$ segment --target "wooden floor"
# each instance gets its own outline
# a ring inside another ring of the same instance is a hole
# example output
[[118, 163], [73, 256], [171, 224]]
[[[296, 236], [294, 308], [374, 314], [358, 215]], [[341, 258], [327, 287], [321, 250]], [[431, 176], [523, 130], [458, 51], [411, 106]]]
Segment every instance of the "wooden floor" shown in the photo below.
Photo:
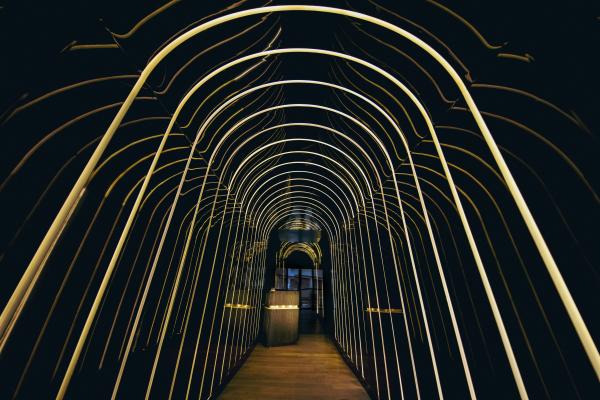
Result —
[[370, 399], [357, 379], [345, 363], [333, 344], [324, 334], [308, 334], [300, 336], [298, 343], [294, 345], [268, 348], [258, 344], [248, 359], [233, 378], [219, 398], [223, 400], [242, 399], [279, 399], [293, 400], [324, 399], [339, 400]]

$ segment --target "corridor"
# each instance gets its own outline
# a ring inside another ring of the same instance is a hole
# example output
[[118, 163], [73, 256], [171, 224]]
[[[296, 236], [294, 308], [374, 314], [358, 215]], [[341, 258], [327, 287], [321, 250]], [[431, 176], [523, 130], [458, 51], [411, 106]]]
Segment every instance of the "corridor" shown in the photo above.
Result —
[[589, 1], [305, 0], [296, 3], [285, 0], [101, 0], [21, 0], [0, 2], [0, 362], [0, 400], [271, 400], [489, 400], [600, 399], [600, 250], [600, 183], [598, 14]]

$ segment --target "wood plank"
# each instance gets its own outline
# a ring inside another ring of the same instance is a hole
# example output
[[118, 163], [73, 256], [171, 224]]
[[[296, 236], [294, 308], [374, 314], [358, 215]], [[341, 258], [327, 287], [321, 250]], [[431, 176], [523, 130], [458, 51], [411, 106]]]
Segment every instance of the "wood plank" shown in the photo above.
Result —
[[298, 342], [294, 345], [268, 348], [258, 344], [248, 359], [225, 389], [219, 398], [223, 400], [244, 399], [266, 399], [307, 400], [311, 399], [354, 400], [366, 400], [370, 398], [360, 383], [348, 367], [331, 341], [324, 335], [301, 335]]

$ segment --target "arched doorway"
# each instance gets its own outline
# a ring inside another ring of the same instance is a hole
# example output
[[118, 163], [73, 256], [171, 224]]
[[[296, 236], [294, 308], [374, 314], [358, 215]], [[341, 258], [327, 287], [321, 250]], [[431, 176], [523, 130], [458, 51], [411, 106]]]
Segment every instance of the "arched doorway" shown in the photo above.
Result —
[[321, 268], [322, 258], [322, 252], [318, 242], [299, 242], [295, 243], [283, 241], [277, 254], [275, 274], [275, 290], [298, 290], [300, 300], [300, 311], [299, 332], [304, 334], [323, 333], [321, 322], [324, 317], [323, 288], [323, 272]]

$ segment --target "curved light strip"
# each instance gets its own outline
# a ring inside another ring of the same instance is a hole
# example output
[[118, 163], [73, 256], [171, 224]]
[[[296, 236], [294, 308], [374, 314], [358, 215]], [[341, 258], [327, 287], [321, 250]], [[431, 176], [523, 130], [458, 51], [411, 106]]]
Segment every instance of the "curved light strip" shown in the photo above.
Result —
[[[277, 144], [277, 142], [272, 142], [254, 151], [246, 158], [240, 164], [232, 176], [230, 186], [234, 186], [233, 183], [238, 172], [243, 166], [245, 161], [264, 149]], [[329, 161], [333, 162], [339, 166], [342, 166], [338, 162], [322, 154], [305, 151], [298, 151], [294, 152], [287, 152], [284, 154], [310, 154], [328, 159]], [[330, 147], [343, 154], [340, 150], [324, 142], [308, 139], [288, 139], [283, 142], [298, 141], [303, 141], [319, 143], [319, 144]], [[413, 372], [416, 386], [418, 387], [418, 382], [416, 374], [416, 369], [414, 364], [414, 360], [412, 356], [412, 345], [410, 344], [410, 340], [407, 336], [409, 344], [409, 348], [411, 355], [411, 360], [413, 364]], [[435, 357], [433, 353], [433, 349], [429, 334], [428, 334], [430, 349], [430, 355], [431, 355], [435, 373], [437, 378], [437, 367], [435, 361]], [[370, 192], [370, 186], [368, 186], [368, 182], [366, 176], [358, 164], [347, 155], [345, 155], [354, 165], [361, 172]], [[429, 332], [427, 325], [424, 306], [422, 306], [423, 317], [427, 328], [427, 332]], [[418, 278], [415, 267], [414, 269], [415, 273], [415, 278], [418, 283]], [[371, 201], [374, 209], [374, 206], [372, 194], [370, 194]], [[407, 330], [407, 334], [408, 336], [408, 327], [406, 319], [405, 322], [405, 326]], [[441, 394], [441, 387], [438, 379], [438, 388]], [[387, 371], [387, 362], [384, 355], [384, 361]], [[392, 232], [389, 228], [389, 220], [388, 223], [388, 232]], [[393, 257], [394, 263], [396, 263], [396, 256]], [[326, 127], [321, 127], [321, 129], [331, 129]], [[398, 268], [396, 264], [396, 274], [398, 270]], [[374, 166], [372, 160], [370, 164]], [[388, 378], [386, 373], [386, 383]], [[394, 252], [393, 246], [391, 251]], [[420, 305], [423, 305], [422, 300]], [[342, 134], [339, 131], [338, 134]], [[377, 230], [377, 234], [379, 235]], [[372, 265], [373, 269], [374, 265]], [[398, 371], [399, 375], [400, 371]], [[399, 279], [398, 284], [399, 286]], [[388, 391], [389, 393], [389, 386]]]

